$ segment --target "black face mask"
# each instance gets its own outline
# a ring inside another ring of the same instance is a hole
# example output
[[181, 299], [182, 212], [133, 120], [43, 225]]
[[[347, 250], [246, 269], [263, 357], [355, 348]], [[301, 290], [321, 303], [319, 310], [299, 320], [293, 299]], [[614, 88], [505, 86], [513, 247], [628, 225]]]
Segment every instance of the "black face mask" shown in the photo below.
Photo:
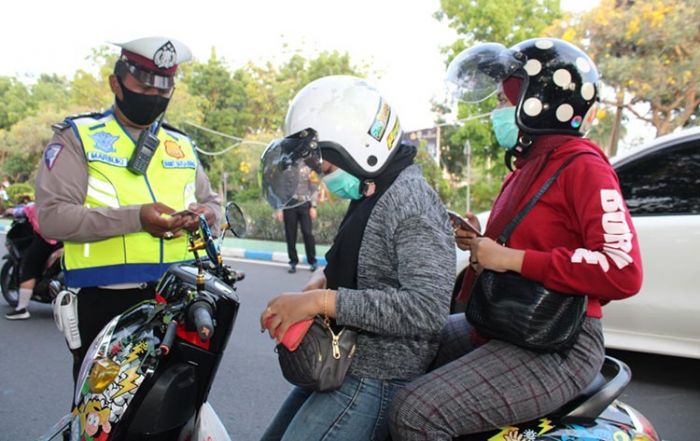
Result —
[[137, 93], [130, 90], [125, 86], [121, 79], [117, 75], [117, 79], [121, 87], [124, 99], [122, 100], [115, 96], [118, 109], [132, 122], [139, 125], [149, 125], [156, 120], [156, 118], [164, 112], [169, 103], [170, 99], [159, 95], [149, 95]]

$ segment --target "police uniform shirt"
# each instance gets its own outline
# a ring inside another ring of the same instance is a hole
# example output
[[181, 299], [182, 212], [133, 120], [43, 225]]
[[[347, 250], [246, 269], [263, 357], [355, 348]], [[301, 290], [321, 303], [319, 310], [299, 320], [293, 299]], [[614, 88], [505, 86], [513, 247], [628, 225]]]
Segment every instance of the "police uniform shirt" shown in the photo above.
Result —
[[[88, 208], [83, 205], [86, 198], [88, 185], [88, 167], [81, 143], [72, 130], [66, 129], [57, 129], [44, 154], [36, 179], [36, 194], [39, 222], [46, 237], [58, 240], [76, 242], [89, 242], [141, 231], [140, 206], [127, 206], [116, 208], [99, 207], [95, 208]], [[197, 164], [196, 172], [195, 195], [197, 203], [207, 205], [217, 216], [217, 223], [211, 227], [217, 232], [220, 223], [221, 198], [213, 191], [201, 164]], [[125, 127], [134, 139], [138, 139], [141, 130]]]

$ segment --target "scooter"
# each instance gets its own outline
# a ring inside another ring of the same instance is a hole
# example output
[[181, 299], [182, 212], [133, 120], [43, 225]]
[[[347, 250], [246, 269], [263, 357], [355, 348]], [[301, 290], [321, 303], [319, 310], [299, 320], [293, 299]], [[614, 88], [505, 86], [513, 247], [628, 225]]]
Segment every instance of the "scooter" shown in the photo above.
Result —
[[[8, 253], [3, 258], [5, 262], [0, 270], [0, 289], [3, 296], [10, 306], [16, 306], [18, 301], [18, 294], [21, 263], [24, 252], [29, 246], [36, 235], [29, 221], [23, 218], [13, 220], [4, 242]], [[53, 292], [48, 288], [52, 279], [60, 279], [62, 273], [60, 261], [63, 253], [63, 248], [59, 246], [49, 257], [44, 265], [42, 274], [36, 282], [32, 295], [31, 300], [43, 303], [51, 303], [55, 297]]]
[[500, 428], [493, 431], [457, 437], [455, 441], [661, 441], [656, 432], [646, 417], [633, 408], [617, 400], [619, 396], [631, 381], [631, 371], [625, 363], [610, 356], [606, 356], [602, 369], [593, 382], [574, 399], [556, 411], [544, 417], [528, 422]]
[[[230, 439], [217, 415], [206, 400], [237, 316], [239, 304], [234, 285], [245, 276], [225, 265], [204, 216], [199, 216], [199, 230], [190, 234], [188, 248], [194, 255], [194, 262], [173, 264], [158, 282], [155, 299], [141, 302], [110, 321], [93, 341], [82, 363], [75, 390], [72, 412], [66, 415], [39, 439], [44, 440], [96, 440], [105, 441], [134, 440], [226, 441]], [[245, 233], [245, 219], [239, 207], [233, 202], [226, 207], [227, 228], [239, 237]], [[199, 258], [199, 250], [204, 250], [208, 258]]]

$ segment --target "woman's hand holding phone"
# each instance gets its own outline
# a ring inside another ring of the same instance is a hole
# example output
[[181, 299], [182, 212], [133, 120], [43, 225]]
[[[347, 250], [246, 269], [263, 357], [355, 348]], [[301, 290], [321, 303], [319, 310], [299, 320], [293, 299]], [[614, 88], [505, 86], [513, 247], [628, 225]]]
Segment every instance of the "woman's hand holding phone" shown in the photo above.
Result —
[[454, 229], [454, 233], [455, 241], [458, 247], [463, 250], [469, 249], [469, 240], [482, 236], [478, 219], [473, 213], [468, 213], [465, 215], [467, 219], [463, 218], [453, 211], [447, 211]]

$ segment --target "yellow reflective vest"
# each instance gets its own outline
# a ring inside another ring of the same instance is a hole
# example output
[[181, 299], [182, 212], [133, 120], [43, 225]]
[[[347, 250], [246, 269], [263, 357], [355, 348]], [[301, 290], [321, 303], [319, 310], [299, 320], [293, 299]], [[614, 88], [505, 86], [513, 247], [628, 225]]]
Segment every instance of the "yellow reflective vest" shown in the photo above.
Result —
[[[125, 168], [136, 146], [136, 141], [114, 116], [113, 110], [103, 113], [66, 119], [82, 144], [88, 167], [88, 187], [84, 206], [91, 208], [104, 207], [115, 208], [161, 202], [179, 211], [196, 201], [195, 189], [197, 158], [192, 141], [184, 134], [164, 126], [156, 133], [160, 142], [151, 160], [146, 175], [135, 174]], [[192, 259], [187, 250], [187, 235], [167, 241], [152, 236], [145, 232], [136, 232], [88, 243], [64, 242], [64, 265], [66, 285], [72, 287], [85, 287], [127, 283], [139, 283], [157, 281], [172, 263]]]

